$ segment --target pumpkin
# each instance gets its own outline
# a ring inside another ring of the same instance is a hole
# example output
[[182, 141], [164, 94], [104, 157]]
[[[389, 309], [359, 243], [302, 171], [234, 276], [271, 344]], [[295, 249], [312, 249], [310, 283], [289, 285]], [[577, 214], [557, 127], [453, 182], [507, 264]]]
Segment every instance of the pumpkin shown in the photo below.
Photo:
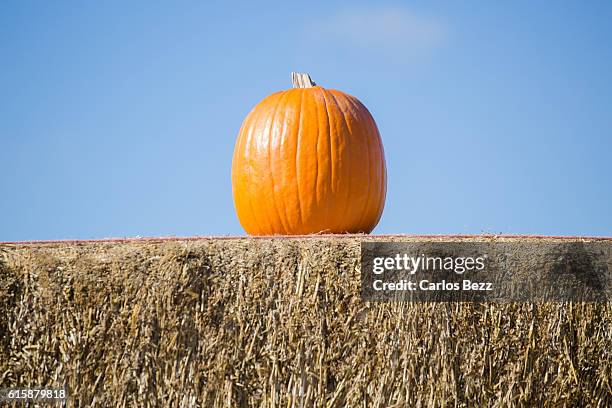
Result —
[[322, 88], [314, 83], [308, 74], [292, 73], [293, 88], [271, 94], [258, 103], [246, 117], [240, 129], [235, 146], [232, 165], [232, 188], [235, 207], [240, 223], [249, 235], [334, 233], [370, 233], [377, 224], [383, 211], [386, 192], [386, 167], [381, 137], [372, 115], [358, 99], [341, 91]]

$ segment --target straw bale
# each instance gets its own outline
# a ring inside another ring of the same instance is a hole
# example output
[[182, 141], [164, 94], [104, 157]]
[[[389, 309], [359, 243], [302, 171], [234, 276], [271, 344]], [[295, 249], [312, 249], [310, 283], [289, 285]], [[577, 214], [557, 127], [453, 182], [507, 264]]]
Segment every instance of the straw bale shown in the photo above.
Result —
[[612, 406], [612, 305], [608, 303], [368, 303], [360, 300], [359, 237], [295, 239], [207, 239], [197, 240], [24, 244], [0, 245], [0, 387], [66, 387], [70, 393], [69, 406], [129, 407], [184, 406], [220, 407], [233, 406], [283, 407], [578, 406]]

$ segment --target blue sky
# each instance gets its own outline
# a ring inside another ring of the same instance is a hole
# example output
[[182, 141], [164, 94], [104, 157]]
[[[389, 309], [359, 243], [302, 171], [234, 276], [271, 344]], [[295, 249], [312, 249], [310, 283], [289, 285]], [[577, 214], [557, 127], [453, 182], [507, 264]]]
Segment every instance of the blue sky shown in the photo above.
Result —
[[488, 233], [612, 235], [612, 45], [612, 2], [472, 2], [465, 8], [454, 2], [373, 3], [312, 1], [302, 8], [291, 2], [49, 2], [3, 1], [0, 25], [0, 240], [244, 234], [233, 211], [230, 177], [231, 159], [236, 134], [246, 113], [267, 94], [290, 87], [290, 71], [309, 72], [317, 84], [354, 94], [368, 107], [377, 121], [385, 146], [389, 181], [385, 213], [375, 233]]

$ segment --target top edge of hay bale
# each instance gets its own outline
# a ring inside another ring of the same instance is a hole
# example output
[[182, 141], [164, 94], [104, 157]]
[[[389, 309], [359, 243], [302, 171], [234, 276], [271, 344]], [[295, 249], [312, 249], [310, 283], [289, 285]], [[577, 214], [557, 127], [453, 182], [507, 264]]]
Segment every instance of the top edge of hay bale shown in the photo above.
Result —
[[396, 242], [441, 241], [472, 242], [509, 241], [521, 241], [534, 242], [541, 241], [560, 242], [575, 241], [580, 242], [603, 241], [612, 241], [612, 237], [594, 236], [561, 236], [527, 235], [488, 234], [468, 235], [459, 234], [421, 235], [399, 234], [378, 235], [358, 234], [315, 234], [313, 235], [287, 235], [265, 236], [219, 236], [167, 237], [129, 237], [117, 238], [83, 239], [41, 240], [17, 241], [0, 241], [0, 246], [29, 246], [33, 245], [40, 246], [73, 245], [101, 244], [112, 243], [152, 243], [170, 241], [180, 242], [185, 241], [206, 241], [229, 240], [243, 241], [254, 240], [309, 240], [342, 241], [373, 241], [371, 240]]

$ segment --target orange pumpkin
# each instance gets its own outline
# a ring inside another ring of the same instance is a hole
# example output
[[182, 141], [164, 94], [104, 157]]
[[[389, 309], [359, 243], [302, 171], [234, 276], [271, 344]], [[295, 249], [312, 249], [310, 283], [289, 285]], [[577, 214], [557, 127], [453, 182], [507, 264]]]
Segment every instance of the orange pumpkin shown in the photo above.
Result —
[[255, 235], [371, 232], [378, 222], [383, 210], [386, 192], [386, 170], [383, 146], [375, 121], [365, 106], [356, 98], [341, 91], [326, 89], [316, 85], [307, 74], [292, 74], [294, 88], [269, 95], [253, 108], [242, 124], [235, 147], [232, 166], [232, 182], [234, 203], [239, 220], [248, 234]]

